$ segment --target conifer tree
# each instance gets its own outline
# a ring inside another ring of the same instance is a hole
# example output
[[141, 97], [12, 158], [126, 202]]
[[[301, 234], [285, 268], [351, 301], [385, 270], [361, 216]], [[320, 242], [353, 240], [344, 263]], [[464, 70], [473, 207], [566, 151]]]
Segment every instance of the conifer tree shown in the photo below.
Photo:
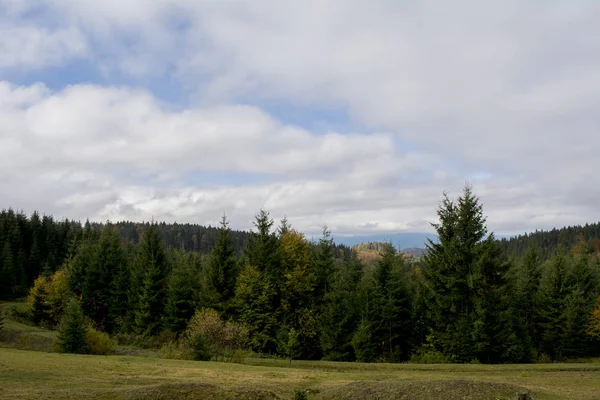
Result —
[[73, 353], [82, 354], [87, 352], [86, 336], [87, 328], [82, 310], [76, 299], [71, 299], [68, 303], [62, 318], [58, 334], [58, 343], [60, 351], [64, 353]]
[[334, 246], [333, 239], [331, 236], [331, 232], [327, 226], [324, 226], [321, 239], [319, 241], [316, 249], [315, 266], [317, 279], [316, 296], [319, 301], [320, 302], [329, 289], [331, 277], [333, 273], [335, 260], [334, 257]]
[[256, 267], [276, 282], [280, 282], [282, 276], [282, 272], [279, 265], [278, 238], [271, 230], [274, 223], [267, 211], [261, 210], [255, 217], [254, 225], [257, 231], [251, 233], [248, 245], [246, 249], [247, 260], [248, 264]]
[[506, 273], [508, 265], [503, 260], [497, 248], [492, 234], [488, 235], [481, 203], [467, 185], [455, 203], [445, 193], [438, 211], [439, 223], [433, 225], [438, 235], [438, 242], [428, 241], [428, 253], [425, 257], [424, 274], [430, 295], [423, 296], [427, 300], [428, 323], [431, 329], [430, 337], [439, 351], [457, 361], [470, 361], [475, 358], [485, 362], [493, 362], [500, 359], [502, 350], [494, 338], [501, 334], [506, 335], [511, 333], [501, 332], [505, 327], [504, 321], [497, 319], [509, 305], [501, 294], [506, 289]]
[[321, 328], [320, 341], [324, 359], [335, 361], [351, 361], [353, 357], [352, 336], [359, 323], [359, 312], [356, 302], [356, 292], [363, 273], [363, 265], [357, 258], [354, 251], [349, 261], [341, 265], [334, 274], [330, 290], [325, 294], [323, 311], [320, 318]]
[[567, 269], [565, 256], [558, 255], [546, 265], [542, 273], [540, 288], [536, 297], [538, 317], [538, 329], [540, 333], [540, 342], [538, 350], [554, 359], [562, 356], [561, 345], [561, 330], [564, 323], [563, 307], [568, 293], [565, 285], [566, 269]]
[[82, 308], [85, 314], [98, 324], [101, 329], [112, 332], [114, 328], [114, 322], [111, 318], [111, 308], [115, 300], [115, 295], [119, 295], [119, 293], [115, 293], [113, 283], [118, 271], [122, 270], [125, 260], [122, 245], [119, 236], [111, 224], [106, 224], [95, 247], [91, 261], [87, 268], [82, 290]]
[[163, 322], [167, 292], [167, 277], [169, 272], [166, 254], [158, 233], [156, 225], [152, 224], [143, 237], [138, 247], [135, 262], [135, 271], [136, 279], [132, 282], [134, 291], [135, 304], [134, 315], [134, 329], [138, 334], [151, 335], [158, 333], [163, 327]]
[[237, 263], [235, 257], [235, 251], [230, 238], [231, 229], [229, 228], [227, 219], [224, 214], [221, 221], [216, 244], [212, 251], [211, 258], [206, 273], [205, 272], [207, 286], [206, 291], [212, 298], [207, 306], [223, 311], [230, 300], [233, 298], [235, 290], [235, 282], [237, 275]]
[[174, 260], [173, 265], [173, 269], [168, 279], [168, 292], [166, 308], [166, 325], [172, 332], [181, 333], [185, 330], [189, 320], [193, 316], [198, 304], [198, 293], [200, 289], [200, 284], [199, 267], [195, 262], [193, 254], [176, 251], [173, 255]]
[[0, 299], [9, 300], [13, 298], [17, 283], [13, 258], [9, 240], [5, 241], [1, 255], [0, 263]]
[[402, 358], [406, 359], [408, 355], [410, 335], [412, 328], [412, 301], [407, 282], [405, 267], [402, 259], [398, 255], [393, 246], [390, 244], [385, 246], [381, 254], [381, 258], [375, 263], [374, 275], [376, 294], [374, 303], [375, 311], [379, 318], [373, 334], [376, 342], [380, 344], [379, 354], [385, 359], [392, 361], [398, 361]]
[[276, 339], [277, 321], [273, 311], [273, 303], [276, 292], [271, 281], [257, 268], [251, 265], [247, 265], [241, 272], [237, 279], [234, 303], [237, 313], [239, 321], [244, 323], [248, 326], [250, 333], [250, 346], [254, 351], [267, 353], [276, 351]]

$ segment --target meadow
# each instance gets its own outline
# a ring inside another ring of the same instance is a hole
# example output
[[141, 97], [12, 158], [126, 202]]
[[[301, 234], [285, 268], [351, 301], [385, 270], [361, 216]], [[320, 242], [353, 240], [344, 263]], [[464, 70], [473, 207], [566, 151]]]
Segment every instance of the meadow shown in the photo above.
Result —
[[346, 363], [313, 361], [294, 361], [290, 369], [284, 360], [262, 359], [246, 359], [243, 364], [158, 359], [154, 357], [74, 355], [0, 348], [0, 399], [7, 399], [293, 399], [296, 390], [307, 390], [309, 399], [470, 399], [514, 399], [517, 391], [529, 391], [535, 400], [580, 399], [600, 399], [600, 363], [566, 363], [519, 365], [439, 365]]

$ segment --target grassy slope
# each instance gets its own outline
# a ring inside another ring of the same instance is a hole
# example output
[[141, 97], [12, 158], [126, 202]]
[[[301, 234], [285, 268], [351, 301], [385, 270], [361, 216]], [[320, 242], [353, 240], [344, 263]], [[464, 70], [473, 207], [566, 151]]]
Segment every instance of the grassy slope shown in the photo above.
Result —
[[[101, 398], [141, 399], [184, 398], [275, 398], [291, 398], [294, 389], [317, 389], [320, 393], [313, 398], [372, 398], [377, 395], [384, 399], [389, 398], [422, 399], [442, 398], [447, 399], [512, 399], [517, 388], [528, 388], [537, 400], [572, 399], [600, 399], [600, 364], [554, 364], [486, 366], [480, 365], [440, 365], [436, 366], [315, 362], [296, 362], [295, 368], [284, 368], [285, 363], [271, 360], [249, 360], [250, 365], [170, 360], [123, 356], [86, 356], [24, 351], [11, 349], [0, 349], [0, 399]], [[467, 381], [486, 382], [491, 384], [474, 384]]]

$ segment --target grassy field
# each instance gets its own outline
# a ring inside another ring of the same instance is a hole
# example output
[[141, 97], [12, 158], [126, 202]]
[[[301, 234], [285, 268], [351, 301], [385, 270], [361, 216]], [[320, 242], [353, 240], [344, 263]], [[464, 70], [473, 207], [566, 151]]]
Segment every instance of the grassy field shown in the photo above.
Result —
[[249, 360], [243, 364], [166, 360], [149, 357], [69, 355], [2, 348], [0, 352], [0, 399], [7, 399], [196, 399], [292, 399], [295, 389], [310, 389], [310, 399], [471, 399], [514, 399], [517, 390], [529, 390], [536, 400], [569, 399], [600, 399], [600, 364], [551, 364], [490, 366], [480, 365], [432, 365], [343, 363], [299, 361], [291, 368], [287, 368], [284, 361], [270, 360]]
[[[317, 361], [294, 361], [291, 369], [286, 360], [266, 359], [247, 359], [241, 364], [156, 359], [154, 351], [120, 349], [122, 354], [144, 354], [144, 358], [126, 355], [106, 356], [72, 355], [53, 353], [57, 333], [8, 319], [0, 343], [0, 399], [136, 399], [292, 399], [296, 390], [309, 390], [309, 399], [382, 399], [425, 400], [438, 399], [461, 400], [494, 400], [515, 399], [516, 391], [529, 391], [536, 400], [575, 400], [600, 399], [600, 363], [585, 363], [506, 365], [438, 365], [345, 363]], [[19, 304], [0, 304], [5, 309]]]

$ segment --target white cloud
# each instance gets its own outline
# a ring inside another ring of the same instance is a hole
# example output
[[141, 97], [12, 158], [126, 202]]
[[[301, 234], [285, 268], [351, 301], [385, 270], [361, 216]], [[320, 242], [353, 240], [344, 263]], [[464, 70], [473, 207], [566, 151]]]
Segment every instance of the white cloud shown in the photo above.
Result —
[[[429, 1], [275, 1], [199, 2], [183, 0], [108, 2], [55, 1], [46, 3], [55, 25], [43, 27], [30, 23], [18, 2], [1, 2], [11, 12], [0, 24], [6, 35], [0, 36], [0, 67], [42, 67], [85, 56], [94, 61], [109, 81], [114, 74], [168, 79], [179, 84], [198, 105], [175, 111], [147, 92], [130, 88], [77, 85], [52, 93], [42, 86], [12, 87], [0, 83], [1, 155], [23, 152], [16, 160], [2, 157], [0, 164], [20, 166], [23, 179], [40, 170], [59, 173], [61, 193], [45, 181], [32, 188], [11, 190], [8, 200], [30, 197], [30, 189], [62, 211], [73, 206], [81, 215], [147, 218], [217, 219], [223, 209], [233, 209], [239, 224], [247, 226], [252, 213], [264, 205], [279, 215], [287, 213], [298, 226], [311, 230], [325, 222], [345, 232], [406, 229], [425, 230], [443, 189], [458, 190], [465, 177], [473, 177], [475, 189], [479, 190], [492, 228], [510, 232], [597, 220], [598, 176], [600, 80], [600, 4], [591, 1], [563, 2], [513, 1], [494, 2], [460, 1], [445, 4]], [[266, 100], [305, 108], [334, 107], [343, 109], [368, 132], [384, 132], [368, 136], [343, 132], [320, 135], [276, 119], [254, 105]], [[267, 174], [268, 179], [239, 185], [197, 187], [184, 179], [184, 173], [198, 171]], [[82, 188], [71, 173], [78, 170], [97, 183]], [[149, 185], [140, 176], [154, 177]]]

